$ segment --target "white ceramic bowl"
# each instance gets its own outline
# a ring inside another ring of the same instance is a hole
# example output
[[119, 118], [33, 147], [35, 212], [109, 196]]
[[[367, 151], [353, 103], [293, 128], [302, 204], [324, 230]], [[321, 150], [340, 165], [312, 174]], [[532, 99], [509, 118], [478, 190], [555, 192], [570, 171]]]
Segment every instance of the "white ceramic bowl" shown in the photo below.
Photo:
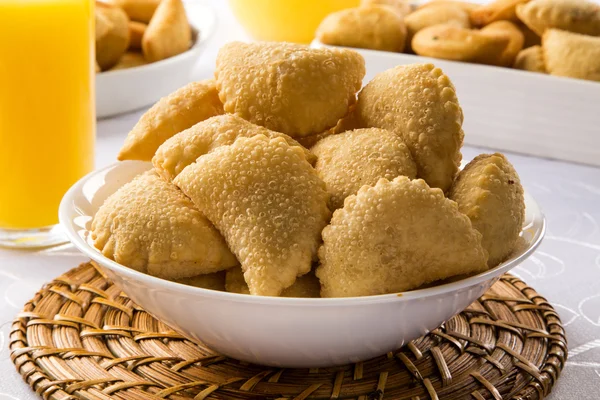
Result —
[[151, 104], [166, 95], [185, 85], [193, 79], [191, 74], [209, 38], [215, 30], [216, 24], [216, 15], [212, 8], [206, 5], [190, 2], [185, 4], [189, 21], [194, 33], [194, 43], [189, 50], [176, 56], [143, 66], [113, 71], [108, 71], [96, 74], [96, 113], [98, 118], [106, 117], [135, 110]]
[[527, 247], [501, 265], [484, 273], [458, 281], [434, 287], [402, 293], [364, 297], [321, 299], [262, 297], [215, 291], [187, 286], [160, 279], [132, 270], [105, 257], [92, 246], [89, 233], [92, 217], [107, 197], [136, 175], [150, 168], [151, 163], [128, 161], [115, 164], [87, 175], [72, 187], [65, 195], [60, 206], [59, 215], [61, 224], [75, 246], [98, 263], [109, 277], [136, 303], [183, 335], [203, 343], [222, 354], [253, 363], [285, 367], [316, 367], [337, 365], [368, 359], [396, 349], [435, 328], [461, 311], [483, 294], [501, 275], [517, 265], [530, 255], [542, 240], [545, 227], [544, 217], [533, 198], [526, 196], [527, 213], [523, 236], [527, 243]]

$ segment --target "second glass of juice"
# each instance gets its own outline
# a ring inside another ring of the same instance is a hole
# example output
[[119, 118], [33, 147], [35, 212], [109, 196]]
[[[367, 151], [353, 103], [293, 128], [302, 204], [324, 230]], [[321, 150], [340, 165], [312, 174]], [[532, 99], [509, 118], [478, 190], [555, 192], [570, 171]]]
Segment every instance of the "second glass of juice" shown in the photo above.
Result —
[[81, 177], [93, 169], [95, 130], [94, 87], [93, 0], [0, 0], [0, 246], [19, 247], [34, 247], [49, 246], [65, 240], [57, 228], [59, 203], [66, 190]]

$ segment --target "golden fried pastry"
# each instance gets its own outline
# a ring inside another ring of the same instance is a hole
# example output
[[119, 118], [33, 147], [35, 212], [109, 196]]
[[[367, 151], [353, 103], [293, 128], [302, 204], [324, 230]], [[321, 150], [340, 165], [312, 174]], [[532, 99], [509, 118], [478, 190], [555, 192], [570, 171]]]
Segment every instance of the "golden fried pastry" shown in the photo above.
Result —
[[356, 92], [360, 89], [365, 71], [364, 60], [361, 55], [354, 51], [345, 49], [315, 49], [302, 45], [286, 43], [249, 43], [233, 42], [222, 47], [218, 53], [215, 74], [220, 98], [224, 105], [226, 112], [235, 114], [249, 121], [276, 131], [285, 133], [295, 138], [320, 133], [336, 125], [340, 118], [346, 115], [351, 104], [355, 102]]
[[225, 291], [225, 271], [220, 271], [214, 273], [199, 275], [186, 278], [174, 279], [175, 282], [187, 285], [201, 288], [214, 290], [221, 291]]
[[495, 65], [503, 66], [507, 67], [512, 66], [518, 53], [523, 49], [524, 43], [524, 36], [520, 29], [516, 25], [511, 22], [502, 20], [490, 23], [480, 30], [483, 35], [490, 35], [495, 37], [506, 38], [509, 42]]
[[470, 25], [468, 13], [463, 9], [449, 4], [440, 4], [436, 5], [432, 4], [431, 6], [419, 9], [410, 14], [404, 19], [407, 27], [407, 48], [412, 48], [412, 40], [416, 33], [421, 30], [428, 27], [440, 24], [447, 24], [467, 29], [470, 28]]
[[276, 296], [295, 282], [296, 278], [309, 272], [320, 241], [320, 235], [330, 216], [327, 206], [328, 196], [325, 186], [306, 159], [304, 151], [299, 146], [291, 146], [282, 138], [270, 139], [263, 135], [256, 135], [250, 138], [240, 137], [232, 145], [218, 147], [184, 169], [173, 181], [207, 217], [217, 227], [240, 262], [251, 293], [255, 295]]
[[111, 3], [121, 8], [126, 12], [130, 19], [141, 22], [145, 23], [149, 23], [154, 13], [161, 1], [162, 0], [107, 0]]
[[446, 198], [441, 190], [429, 188], [423, 180], [412, 180], [402, 176], [390, 181], [382, 179], [374, 186], [363, 186], [357, 194], [347, 198], [343, 208], [334, 213], [331, 223], [323, 231], [323, 244], [319, 250], [320, 265], [315, 273], [322, 284], [321, 297], [344, 297], [370, 295], [407, 291], [431, 282], [457, 275], [481, 272], [487, 268], [487, 254], [481, 246], [481, 234], [473, 228], [468, 218], [459, 212], [456, 203]]
[[128, 68], [137, 67], [148, 63], [142, 54], [138, 52], [126, 52], [119, 60], [117, 64], [110, 69], [111, 70], [127, 69]]
[[135, 21], [130, 21], [129, 24], [130, 40], [129, 49], [140, 50], [142, 49], [142, 39], [148, 25], [141, 22]]
[[480, 7], [480, 4], [465, 1], [455, 0], [430, 0], [419, 5], [416, 9], [420, 9], [432, 6], [444, 5], [461, 8], [462, 9], [469, 13], [473, 10]]
[[365, 128], [346, 132], [325, 138], [317, 143], [311, 150], [317, 157], [315, 168], [319, 176], [325, 183], [328, 191], [331, 195], [329, 205], [332, 210], [342, 207], [346, 198], [352, 194], [356, 194], [363, 185], [375, 185], [380, 178], [391, 180], [398, 176], [406, 176], [412, 179], [416, 177], [417, 169], [410, 153], [400, 136], [387, 130], [376, 128]]
[[153, 62], [158, 61], [175, 56], [186, 51], [190, 48], [192, 39], [192, 34], [190, 26], [188, 22], [185, 9], [181, 0], [162, 0], [155, 12], [147, 28], [142, 40], [142, 49], [145, 57], [148, 61]]
[[283, 133], [272, 131], [244, 120], [234, 115], [227, 114], [210, 118], [195, 125], [177, 134], [166, 141], [159, 147], [152, 161], [158, 173], [168, 180], [172, 180], [186, 167], [202, 155], [206, 154], [220, 146], [233, 144], [238, 137], [251, 137], [258, 134], [262, 134], [269, 138], [281, 137], [291, 146], [299, 146], [304, 151], [306, 159], [313, 165], [317, 158], [310, 151], [304, 148], [296, 141]]
[[524, 36], [524, 42], [523, 49], [534, 46], [541, 44], [541, 37], [539, 36], [526, 25], [521, 22], [516, 24], [517, 26]]
[[485, 35], [481, 31], [461, 28], [457, 26], [446, 24], [441, 24], [428, 27], [419, 31], [413, 39], [412, 44], [413, 49], [416, 54], [423, 56], [452, 60], [497, 65], [499, 64], [509, 43], [509, 39], [504, 35]]
[[545, 64], [543, 56], [543, 52], [541, 46], [532, 46], [521, 51], [517, 56], [514, 63], [513, 68], [523, 70], [542, 73], [546, 73]]
[[98, 41], [108, 34], [113, 28], [114, 30], [114, 25], [106, 15], [99, 10], [95, 8], [95, 40]]
[[586, 0], [531, 0], [530, 2], [517, 6], [517, 15], [525, 24], [541, 37], [547, 29], [554, 28], [577, 33], [595, 36], [600, 36], [600, 5]]
[[[280, 297], [320, 298], [320, 282], [312, 271], [297, 278], [293, 285], [285, 289], [281, 292]], [[226, 270], [226, 291], [234, 293], [245, 294], [250, 294], [250, 291], [244, 279], [244, 275], [242, 270], [239, 266]]]
[[359, 94], [356, 110], [358, 121], [362, 127], [376, 127], [389, 130], [401, 135], [417, 166], [417, 176], [423, 179], [432, 187], [438, 187], [445, 191], [449, 188], [458, 170], [462, 156], [460, 152], [464, 135], [461, 127], [463, 120], [463, 113], [458, 101], [454, 87], [449, 78], [438, 68], [431, 64], [412, 64], [392, 68], [377, 75], [363, 89]]
[[458, 209], [470, 219], [473, 227], [483, 235], [482, 245], [489, 255], [488, 267], [494, 267], [509, 257], [518, 241], [525, 215], [524, 192], [517, 173], [505, 156], [498, 153], [493, 154], [482, 154], [473, 159], [458, 175], [449, 193], [449, 198], [458, 204]]
[[481, 6], [475, 9], [470, 12], [470, 19], [473, 26], [482, 27], [494, 22], [504, 20], [517, 22], [518, 20], [516, 13], [516, 7], [520, 4], [528, 2], [530, 0], [496, 0], [492, 2]]
[[351, 130], [362, 128], [360, 124], [356, 110], [356, 103], [350, 109], [348, 114], [338, 122], [338, 123], [335, 127], [331, 129], [331, 134], [336, 134]]
[[204, 120], [217, 115], [223, 114], [223, 106], [219, 100], [214, 80], [206, 80], [197, 82], [193, 82], [162, 98], [145, 113], [127, 136], [125, 142], [118, 155], [118, 160], [137, 160], [150, 161], [161, 144], [174, 135]]
[[371, 49], [387, 51], [400, 52], [404, 49], [406, 37], [406, 28], [402, 17], [387, 6], [365, 6], [364, 7], [345, 9], [329, 14], [321, 23], [316, 32], [316, 37], [323, 43], [332, 45]]
[[[298, 143], [300, 144], [307, 149], [309, 149], [312, 147], [318, 142], [323, 139], [329, 136], [336, 134], [335, 129], [335, 127], [334, 127], [320, 134], [308, 136], [300, 138], [297, 138]], [[313, 161], [310, 163], [314, 165]], [[316, 156], [314, 160], [316, 161]]]
[[96, 41], [96, 60], [102, 70], [108, 69], [115, 65], [119, 59], [125, 52], [129, 45], [129, 30], [128, 26], [129, 20], [126, 13], [118, 7], [114, 7], [108, 4], [96, 1], [96, 10], [99, 15], [98, 20], [108, 20], [110, 29]]
[[376, 5], [381, 6], [385, 6], [391, 9], [398, 15], [403, 18], [410, 13], [412, 8], [410, 1], [406, 0], [361, 0], [360, 6], [372, 6]]
[[99, 249], [103, 255], [135, 270], [166, 279], [175, 279], [215, 272], [237, 265], [237, 260], [229, 250], [223, 238], [214, 227], [174, 185], [163, 180], [152, 170], [138, 176], [110, 196], [99, 209], [93, 220], [91, 229], [95, 247]]
[[97, 73], [101, 72], [101, 69], [97, 62], [95, 62], [95, 72]]
[[600, 82], [600, 37], [595, 37], [554, 29], [549, 29], [544, 34], [542, 41], [542, 45], [543, 55], [547, 72], [552, 75], [569, 77], [583, 79]]

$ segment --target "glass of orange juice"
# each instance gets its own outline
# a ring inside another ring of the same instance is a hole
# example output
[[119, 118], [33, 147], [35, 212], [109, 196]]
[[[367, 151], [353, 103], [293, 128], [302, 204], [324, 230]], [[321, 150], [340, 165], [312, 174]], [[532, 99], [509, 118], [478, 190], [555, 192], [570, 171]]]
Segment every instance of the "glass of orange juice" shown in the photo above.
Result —
[[246, 30], [254, 39], [270, 41], [283, 41], [301, 43], [310, 43], [315, 36], [315, 32], [319, 24], [328, 14], [343, 9], [359, 6], [360, 0], [228, 0], [233, 12], [238, 20]]
[[94, 161], [95, 120], [94, 99], [94, 0], [0, 0], [0, 245], [12, 247], [42, 247], [64, 242], [64, 237], [57, 228], [59, 203], [66, 190], [81, 177], [93, 169]]

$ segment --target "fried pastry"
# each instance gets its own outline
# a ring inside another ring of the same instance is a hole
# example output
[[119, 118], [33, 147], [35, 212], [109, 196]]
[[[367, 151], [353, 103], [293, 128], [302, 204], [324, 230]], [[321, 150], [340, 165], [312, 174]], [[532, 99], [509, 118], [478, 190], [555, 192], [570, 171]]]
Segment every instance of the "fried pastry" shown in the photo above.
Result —
[[376, 5], [381, 6], [385, 6], [391, 9], [398, 15], [403, 18], [411, 12], [411, 6], [410, 1], [406, 0], [361, 0], [360, 6], [371, 6]]
[[147, 62], [142, 54], [138, 52], [126, 52], [119, 60], [117, 64], [110, 69], [111, 70], [127, 69], [128, 68], [136, 67], [147, 64]]
[[456, 203], [446, 198], [441, 190], [429, 188], [423, 180], [412, 180], [402, 176], [390, 181], [382, 179], [374, 186], [363, 186], [356, 195], [348, 197], [343, 207], [334, 213], [331, 223], [323, 231], [323, 244], [319, 250], [320, 267], [315, 271], [322, 285], [321, 297], [342, 297], [374, 295], [412, 290], [428, 283], [457, 275], [481, 272], [487, 268], [487, 254], [481, 246], [481, 234], [473, 228], [468, 218], [459, 212]]
[[473, 26], [482, 27], [494, 22], [503, 20], [517, 22], [518, 20], [516, 13], [516, 7], [520, 4], [528, 2], [530, 0], [496, 0], [492, 2], [481, 6], [475, 9], [470, 12], [470, 20]]
[[240, 137], [232, 145], [218, 147], [187, 167], [173, 181], [222, 233], [230, 247], [240, 262], [251, 294], [255, 295], [276, 296], [295, 282], [296, 278], [309, 272], [319, 244], [321, 232], [329, 219], [330, 213], [327, 207], [328, 196], [324, 184], [306, 159], [304, 151], [299, 146], [291, 146], [282, 138], [270, 139], [263, 135], [256, 135], [250, 138]]
[[419, 9], [408, 15], [405, 19], [407, 30], [407, 48], [412, 49], [412, 41], [417, 32], [428, 27], [441, 24], [447, 24], [466, 29], [470, 28], [470, 25], [468, 13], [461, 8], [453, 5], [439, 4], [438, 5], [432, 4], [431, 6]]
[[[293, 285], [285, 289], [281, 292], [280, 297], [316, 298], [320, 297], [320, 282], [312, 271], [297, 278]], [[226, 270], [226, 284], [225, 282], [226, 291], [234, 293], [245, 294], [250, 294], [249, 288], [244, 279], [244, 275], [242, 270], [239, 266]]]
[[545, 64], [543, 56], [543, 52], [541, 46], [533, 46], [522, 50], [517, 56], [514, 63], [513, 68], [523, 70], [534, 72], [546, 73]]
[[128, 27], [129, 19], [124, 11], [117, 7], [112, 6], [108, 4], [97, 1], [95, 10], [99, 15], [98, 21], [104, 20], [108, 21], [108, 30], [96, 40], [96, 60], [102, 70], [106, 70], [114, 66], [125, 52], [129, 45], [129, 29]]
[[158, 148], [162, 143], [177, 133], [191, 127], [197, 123], [217, 115], [223, 114], [223, 106], [219, 99], [214, 80], [204, 80], [206, 81], [193, 82], [162, 98], [145, 113], [134, 127], [128, 134], [124, 144], [118, 155], [118, 160], [137, 160], [150, 161]]
[[126, 12], [130, 19], [141, 22], [145, 23], [149, 23], [154, 13], [161, 1], [162, 0], [108, 0], [113, 4], [121, 8]]
[[346, 198], [352, 194], [356, 194], [363, 185], [375, 185], [380, 178], [391, 180], [398, 176], [406, 176], [412, 179], [416, 177], [416, 166], [408, 149], [399, 135], [383, 129], [375, 128], [369, 128], [349, 131], [340, 134], [327, 137], [317, 143], [311, 150], [317, 157], [315, 168], [320, 178], [325, 182], [327, 189], [331, 196], [329, 204], [331, 211], [342, 207]]
[[172, 184], [164, 181], [152, 170], [138, 176], [111, 195], [99, 209], [93, 220], [91, 229], [94, 246], [101, 251], [103, 255], [127, 267], [155, 276], [168, 279], [176, 279], [214, 272], [235, 266], [238, 262], [228, 248], [223, 238], [215, 228], [198, 210], [187, 197]]
[[347, 114], [349, 106], [355, 102], [356, 92], [360, 89], [365, 71], [364, 60], [361, 55], [354, 51], [345, 49], [315, 49], [302, 45], [286, 43], [249, 43], [233, 42], [222, 47], [218, 53], [215, 74], [220, 98], [224, 105], [226, 112], [235, 114], [251, 122], [289, 135], [295, 138], [320, 133], [336, 125], [340, 118]]
[[[298, 143], [307, 149], [311, 148], [318, 142], [323, 139], [337, 133], [333, 131], [337, 128], [334, 127], [323, 133], [315, 135], [308, 136], [300, 138], [297, 138]], [[314, 161], [310, 163], [314, 166]], [[316, 156], [314, 160], [316, 162]]]
[[142, 39], [142, 48], [145, 58], [150, 62], [158, 61], [175, 56], [186, 51], [190, 48], [192, 39], [192, 34], [190, 26], [188, 22], [185, 9], [181, 0], [162, 0], [149, 23]]
[[433, 57], [443, 59], [495, 65], [499, 64], [509, 43], [509, 39], [504, 35], [486, 35], [482, 31], [467, 29], [452, 25], [446, 24], [441, 24], [428, 27], [419, 31], [413, 39], [412, 46], [415, 53], [422, 56]]
[[454, 87], [449, 78], [438, 68], [431, 64], [412, 64], [392, 68], [377, 75], [360, 91], [356, 108], [358, 123], [364, 127], [376, 127], [389, 130], [400, 135], [409, 149], [417, 167], [417, 177], [424, 179], [432, 187], [438, 187], [445, 191], [449, 188], [458, 170], [462, 156], [460, 152], [464, 135], [462, 129], [463, 113], [458, 101]]
[[365, 6], [364, 7], [345, 9], [329, 14], [321, 23], [316, 32], [316, 37], [323, 43], [332, 45], [379, 50], [397, 52], [403, 51], [406, 38], [406, 28], [402, 17], [387, 6]]
[[570, 77], [600, 82], [600, 37], [595, 37], [554, 29], [549, 29], [544, 34], [542, 41], [543, 56], [547, 72], [552, 75]]
[[183, 284], [200, 288], [215, 290], [220, 291], [225, 291], [225, 271], [220, 271], [214, 273], [199, 275], [186, 278], [175, 279], [175, 282]]
[[518, 175], [513, 167], [503, 154], [483, 154], [476, 157], [460, 172], [449, 193], [449, 198], [457, 203], [459, 211], [469, 217], [474, 228], [482, 234], [482, 245], [489, 255], [488, 267], [494, 267], [509, 257], [516, 245], [521, 231], [525, 215], [524, 192]]
[[517, 26], [511, 22], [502, 20], [500, 21], [493, 22], [485, 26], [480, 32], [485, 35], [503, 38], [508, 40], [506, 47], [494, 65], [496, 65], [508, 67], [513, 65], [517, 55], [523, 48], [525, 39], [523, 34]]
[[306, 158], [312, 165], [317, 159], [311, 152], [304, 148], [296, 141], [283, 133], [272, 131], [244, 120], [234, 115], [227, 114], [210, 118], [195, 125], [177, 134], [166, 141], [160, 146], [152, 160], [157, 172], [169, 181], [174, 179], [184, 168], [196, 161], [196, 159], [220, 146], [233, 144], [238, 137], [251, 137], [258, 134], [262, 134], [269, 138], [281, 137], [291, 146], [298, 146], [303, 149]]
[[480, 4], [471, 2], [456, 0], [431, 0], [418, 5], [417, 9], [420, 9], [432, 6], [444, 5], [461, 8], [462, 9], [469, 13], [473, 10], [480, 7]]
[[108, 34], [115, 27], [107, 16], [106, 16], [100, 11], [97, 8], [95, 11], [95, 40], [98, 41]]
[[525, 24], [541, 37], [547, 29], [554, 28], [572, 32], [594, 36], [600, 36], [600, 5], [586, 0], [531, 0], [530, 2], [517, 6], [517, 15]]
[[522, 33], [524, 37], [524, 44], [523, 49], [542, 44], [541, 43], [541, 38], [538, 34], [531, 30], [528, 26], [521, 22], [516, 24], [519, 29]]
[[146, 30], [147, 25], [141, 22], [135, 21], [130, 21], [129, 24], [130, 41], [129, 45], [129, 49], [137, 50], [141, 50], [142, 46], [142, 39]]

